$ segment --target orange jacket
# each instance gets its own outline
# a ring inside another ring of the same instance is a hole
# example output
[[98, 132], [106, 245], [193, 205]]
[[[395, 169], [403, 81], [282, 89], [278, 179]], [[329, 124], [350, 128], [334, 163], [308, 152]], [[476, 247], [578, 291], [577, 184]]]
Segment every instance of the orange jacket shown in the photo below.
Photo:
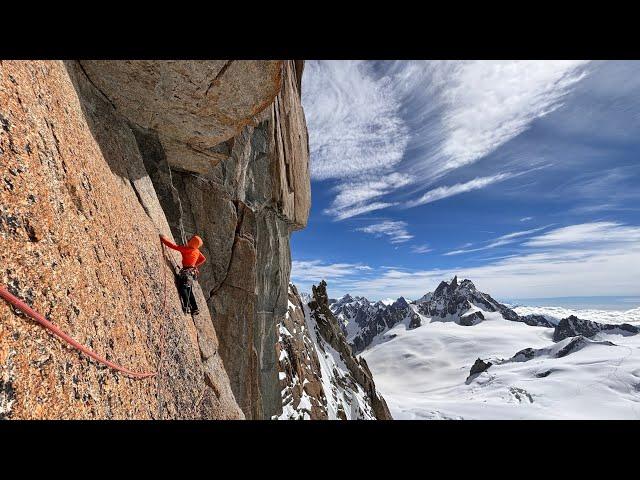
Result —
[[199, 250], [203, 243], [200, 237], [195, 234], [184, 246], [178, 245], [161, 236], [162, 243], [172, 249], [181, 252], [183, 267], [197, 267], [204, 263], [206, 259]]

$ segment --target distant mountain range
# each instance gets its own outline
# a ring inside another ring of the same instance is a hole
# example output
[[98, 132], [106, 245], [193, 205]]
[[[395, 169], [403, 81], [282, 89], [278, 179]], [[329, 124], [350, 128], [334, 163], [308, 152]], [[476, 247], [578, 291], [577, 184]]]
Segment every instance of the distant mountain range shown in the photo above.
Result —
[[589, 320], [573, 315], [559, 317], [547, 314], [548, 309], [510, 307], [479, 291], [469, 279], [460, 281], [455, 277], [413, 302], [401, 297], [392, 302], [372, 302], [363, 297], [348, 295], [330, 301], [330, 308], [353, 352], [366, 360], [378, 389], [384, 395], [394, 419], [437, 419], [488, 418], [493, 419], [532, 418], [640, 418], [640, 337], [640, 327], [635, 316], [611, 315], [601, 311], [602, 318], [616, 323], [597, 321], [599, 311], [589, 310]]
[[348, 294], [330, 304], [330, 309], [340, 322], [344, 333], [355, 353], [363, 352], [377, 337], [405, 319], [409, 319], [409, 328], [418, 328], [422, 322], [422, 316], [430, 317], [432, 321], [451, 321], [464, 326], [473, 326], [485, 320], [484, 312], [497, 312], [507, 320], [526, 323], [533, 326], [554, 327], [553, 323], [543, 316], [533, 314], [522, 316], [495, 300], [490, 295], [478, 291], [473, 283], [466, 279], [459, 283], [456, 276], [449, 282], [442, 281], [434, 291], [427, 293], [418, 300], [410, 302], [403, 297], [390, 304], [379, 301], [374, 303], [363, 297], [353, 297]]

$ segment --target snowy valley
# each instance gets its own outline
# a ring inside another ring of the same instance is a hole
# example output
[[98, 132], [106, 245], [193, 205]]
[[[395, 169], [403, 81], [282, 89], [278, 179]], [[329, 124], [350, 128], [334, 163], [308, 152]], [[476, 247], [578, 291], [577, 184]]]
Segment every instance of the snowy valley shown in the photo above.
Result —
[[640, 419], [640, 326], [640, 308], [616, 313], [594, 310], [569, 310], [557, 307], [510, 307], [477, 290], [471, 281], [454, 278], [412, 303], [401, 297], [394, 302], [371, 302], [365, 298], [348, 295], [330, 301], [330, 306], [354, 352], [364, 359], [371, 370], [379, 392], [384, 396], [394, 419]]

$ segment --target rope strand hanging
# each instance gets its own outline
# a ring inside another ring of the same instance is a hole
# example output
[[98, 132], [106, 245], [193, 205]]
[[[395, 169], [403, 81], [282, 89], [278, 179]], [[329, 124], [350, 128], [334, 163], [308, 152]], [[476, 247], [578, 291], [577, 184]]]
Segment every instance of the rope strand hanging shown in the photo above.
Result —
[[135, 372], [128, 369], [108, 360], [92, 351], [68, 335], [58, 327], [32, 308], [24, 302], [9, 292], [5, 287], [0, 285], [0, 297], [5, 300], [19, 310], [27, 315], [45, 328], [50, 332], [74, 348], [100, 363], [135, 379], [142, 379], [155, 376], [156, 374], [152, 372]]

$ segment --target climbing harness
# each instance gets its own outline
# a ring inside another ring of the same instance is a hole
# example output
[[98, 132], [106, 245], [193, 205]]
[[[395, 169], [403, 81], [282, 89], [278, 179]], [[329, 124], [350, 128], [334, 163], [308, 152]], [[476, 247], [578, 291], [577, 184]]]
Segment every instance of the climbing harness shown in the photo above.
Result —
[[30, 317], [49, 331], [76, 349], [90, 357], [98, 362], [135, 379], [142, 379], [154, 376], [156, 373], [146, 372], [139, 373], [131, 371], [108, 360], [100, 356], [78, 342], [64, 332], [58, 327], [21, 300], [9, 292], [5, 287], [0, 285], [0, 297], [1, 297], [16, 308]]

